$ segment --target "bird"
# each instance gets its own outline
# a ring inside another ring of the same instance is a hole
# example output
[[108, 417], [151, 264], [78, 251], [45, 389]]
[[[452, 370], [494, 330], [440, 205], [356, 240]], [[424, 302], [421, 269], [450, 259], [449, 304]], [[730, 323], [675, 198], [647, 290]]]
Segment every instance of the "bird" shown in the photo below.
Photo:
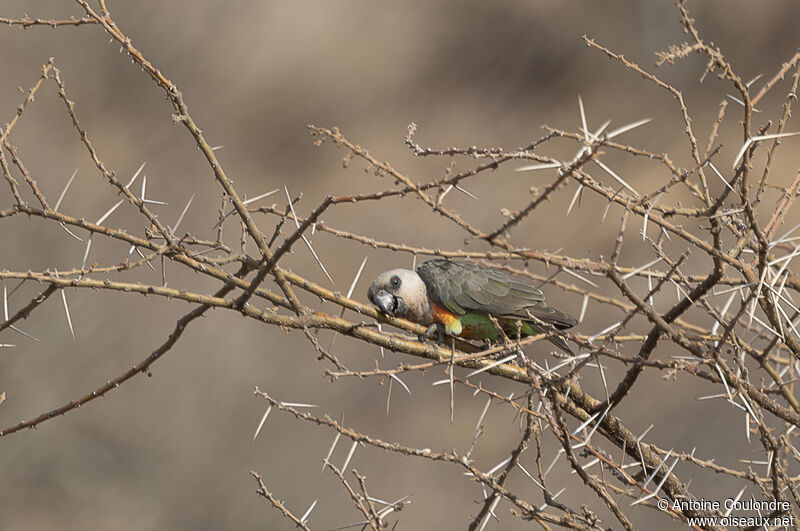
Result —
[[[576, 326], [577, 320], [570, 315], [547, 305], [542, 291], [531, 285], [494, 268], [473, 263], [446, 259], [431, 259], [418, 266], [415, 271], [400, 268], [387, 271], [379, 275], [368, 289], [367, 294], [370, 301], [385, 314], [406, 319], [427, 327], [426, 333], [421, 336], [421, 340], [448, 335], [473, 340], [498, 341], [502, 335], [490, 317], [494, 317], [507, 336], [513, 338], [543, 334], [542, 322], [561, 330]], [[552, 334], [548, 339], [562, 350], [573, 353], [564, 339]]]

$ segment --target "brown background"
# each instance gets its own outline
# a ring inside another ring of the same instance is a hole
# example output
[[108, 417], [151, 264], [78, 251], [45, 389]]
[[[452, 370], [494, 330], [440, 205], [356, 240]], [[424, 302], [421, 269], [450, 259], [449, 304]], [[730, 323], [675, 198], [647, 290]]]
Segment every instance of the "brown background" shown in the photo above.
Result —
[[[183, 91], [188, 106], [211, 144], [227, 146], [217, 153], [240, 192], [250, 197], [284, 185], [305, 196], [297, 208], [303, 215], [328, 193], [361, 193], [391, 186], [358, 165], [342, 169], [343, 152], [329, 146], [314, 149], [305, 124], [332, 126], [420, 182], [442, 176], [449, 160], [416, 160], [402, 143], [408, 122], [420, 125], [417, 141], [429, 146], [469, 145], [519, 147], [543, 135], [540, 125], [578, 130], [577, 94], [583, 97], [592, 129], [610, 117], [615, 127], [648, 116], [656, 121], [624, 138], [643, 148], [667, 153], [681, 166], [691, 165], [675, 100], [583, 43], [584, 33], [654, 72], [655, 52], [685, 39], [672, 2], [283, 2], [111, 1], [112, 16], [145, 56]], [[309, 524], [322, 530], [361, 519], [336, 481], [318, 470], [334, 434], [273, 413], [256, 443], [250, 440], [265, 405], [251, 394], [255, 384], [281, 399], [321, 404], [319, 410], [378, 437], [420, 447], [465, 450], [485, 400], [457, 392], [455, 424], [448, 423], [447, 386], [431, 388], [441, 371], [406, 377], [413, 397], [394, 386], [390, 416], [384, 415], [386, 390], [375, 380], [328, 383], [310, 345], [301, 337], [213, 311], [153, 368], [152, 378], [141, 376], [106, 397], [36, 429], [0, 439], [0, 529], [290, 529], [289, 523], [257, 495], [249, 470], [259, 470], [274, 493], [298, 515], [319, 498]], [[182, 228], [200, 236], [210, 236], [220, 191], [186, 131], [171, 121], [171, 109], [162, 92], [95, 26], [56, 29], [0, 27], [0, 121], [10, 120], [22, 98], [16, 86], [30, 87], [47, 58], [54, 55], [82, 121], [105, 163], [124, 180], [147, 160], [148, 196], [171, 203], [157, 212], [172, 223], [192, 193], [198, 194]], [[68, 295], [77, 337], [72, 340], [57, 296], [19, 326], [42, 340], [38, 343], [5, 330], [0, 340], [18, 347], [0, 350], [0, 388], [9, 398], [0, 408], [0, 425], [6, 426], [76, 398], [140, 360], [167, 337], [177, 317], [189, 309], [184, 303], [115, 294], [69, 291]], [[733, 460], [750, 455], [740, 412], [693, 399], [712, 392], [685, 378], [669, 385], [653, 373], [619, 412], [634, 432], [656, 425], [648, 437], [662, 447]], [[12, 139], [48, 197], [55, 199], [74, 168], [80, 169], [62, 210], [94, 221], [116, 200], [91, 164], [49, 83], [12, 133]], [[414, 502], [402, 512], [399, 529], [464, 529], [481, 491], [454, 467], [358, 449], [351, 464], [366, 476], [373, 495], [390, 501], [412, 493]], [[772, 74], [796, 50], [800, 9], [796, 2], [715, 1], [689, 4], [705, 37], [719, 45], [744, 78]], [[589, 196], [569, 218], [562, 216], [575, 188], [569, 187], [512, 233], [516, 244], [581, 256], [609, 253], [618, 225], [618, 210], [600, 225], [603, 202]], [[411, 198], [338, 208], [325, 217], [326, 223], [382, 240], [446, 249], [463, 249], [463, 234]], [[18, 270], [79, 267], [84, 248], [55, 226], [19, 218], [0, 223], [0, 269]], [[509, 166], [466, 185], [481, 200], [477, 203], [453, 191], [448, 204], [484, 230], [501, 222], [499, 209], [525, 206], [528, 187], [548, 182], [545, 175], [514, 173]], [[367, 282], [388, 267], [411, 264], [411, 257], [372, 249], [318, 234], [313, 242], [342, 292], [365, 255], [370, 257], [355, 296], [364, 302]], [[658, 68], [658, 75], [684, 90], [699, 137], [706, 138], [720, 98], [731, 89], [711, 75], [700, 85], [704, 61], [693, 56], [678, 65]], [[474, 457], [484, 470], [503, 459], [519, 437], [510, 412], [496, 407], [487, 418], [489, 432]], [[65, 17], [82, 13], [70, 3], [5, 0], [0, 16]], [[656, 167], [609, 154], [613, 167], [639, 189], [649, 191], [664, 174], [648, 172]], [[334, 351], [352, 368], [373, 367], [378, 348], [339, 338]], [[599, 503], [562, 465], [553, 474], [550, 487], [570, 486], [560, 499], [571, 505]], [[736, 495], [740, 485], [705, 475], [696, 479], [692, 490], [713, 500]], [[321, 283], [325, 280], [305, 248], [297, 246], [287, 265]], [[142, 224], [133, 208], [126, 204], [107, 223], [141, 234]], [[105, 264], [122, 260], [127, 248], [97, 241], [91, 258]], [[732, 121], [720, 137], [726, 169], [742, 140]], [[646, 529], [670, 529], [678, 526], [639, 507], [632, 518]], [[169, 285], [211, 291], [215, 286], [172, 268]], [[589, 334], [617, 321], [620, 315], [590, 313], [579, 330]], [[549, 288], [549, 301], [577, 316], [581, 299]], [[528, 528], [501, 503], [494, 529]], [[31, 300], [37, 286], [25, 286], [9, 300], [10, 312]], [[487, 377], [482, 382], [501, 393], [523, 392], [516, 386]], [[652, 255], [633, 246], [622, 262], [643, 264]], [[763, 103], [772, 118], [785, 91], [783, 86]], [[558, 143], [545, 152], [568, 157], [575, 145]], [[593, 392], [601, 391], [596, 372], [586, 373], [583, 384]], [[158, 284], [161, 275], [142, 270], [129, 277]], [[394, 367], [402, 358], [387, 352], [380, 366]], [[341, 465], [349, 445], [341, 442], [333, 461]], [[328, 311], [337, 310], [306, 296], [305, 302]], [[11, 204], [8, 190], [0, 192], [1, 207]], [[286, 205], [281, 192], [264, 201]], [[234, 226], [226, 235], [232, 245], [239, 238]], [[528, 490], [522, 476], [510, 484]], [[273, 220], [259, 218], [268, 233]]]

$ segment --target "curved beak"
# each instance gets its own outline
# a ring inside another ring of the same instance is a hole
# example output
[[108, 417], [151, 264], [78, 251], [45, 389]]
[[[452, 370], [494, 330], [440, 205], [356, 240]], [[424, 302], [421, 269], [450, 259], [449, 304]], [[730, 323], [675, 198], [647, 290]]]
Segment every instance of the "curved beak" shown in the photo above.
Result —
[[372, 302], [383, 312], [392, 316], [394, 316], [394, 312], [396, 308], [395, 297], [385, 290], [378, 290], [371, 298]]
[[383, 289], [378, 291], [371, 294], [370, 299], [381, 311], [393, 317], [404, 314], [408, 308], [401, 297], [394, 295]]

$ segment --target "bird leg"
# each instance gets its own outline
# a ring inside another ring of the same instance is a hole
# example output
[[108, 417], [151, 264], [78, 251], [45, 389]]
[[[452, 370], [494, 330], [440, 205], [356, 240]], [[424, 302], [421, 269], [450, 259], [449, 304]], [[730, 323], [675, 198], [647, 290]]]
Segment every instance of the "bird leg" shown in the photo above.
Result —
[[418, 336], [418, 341], [422, 343], [433, 340], [436, 343], [443, 342], [445, 335], [445, 331], [444, 326], [440, 323], [434, 323], [429, 325], [424, 333]]

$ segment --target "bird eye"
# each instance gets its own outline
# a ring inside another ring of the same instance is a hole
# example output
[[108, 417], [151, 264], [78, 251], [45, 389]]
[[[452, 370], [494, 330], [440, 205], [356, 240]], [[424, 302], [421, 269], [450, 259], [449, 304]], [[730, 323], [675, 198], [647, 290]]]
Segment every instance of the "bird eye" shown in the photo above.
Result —
[[392, 276], [390, 280], [391, 286], [395, 289], [399, 288], [401, 281], [399, 277], [397, 276]]

